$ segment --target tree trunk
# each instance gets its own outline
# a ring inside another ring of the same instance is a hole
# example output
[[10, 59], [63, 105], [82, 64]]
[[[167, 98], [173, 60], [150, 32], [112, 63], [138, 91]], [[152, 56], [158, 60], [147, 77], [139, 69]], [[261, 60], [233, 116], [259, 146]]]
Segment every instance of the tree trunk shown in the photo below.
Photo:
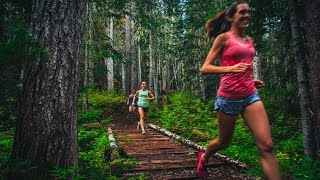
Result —
[[257, 52], [254, 58], [254, 63], [253, 61], [254, 67], [254, 78], [260, 80], [261, 80], [260, 74], [261, 70], [259, 69], [261, 69], [261, 65], [260, 58], [258, 54], [258, 52]]
[[[110, 57], [106, 59], [107, 63], [106, 61], [107, 69], [107, 74], [108, 88], [109, 90], [113, 90], [114, 88], [114, 63], [112, 57]], [[114, 34], [113, 29], [113, 19], [114, 18], [111, 17], [107, 18], [108, 30], [107, 32], [113, 46], [113, 38], [114, 40], [113, 32]]]
[[161, 88], [162, 100], [163, 98], [162, 102], [165, 104], [167, 103], [167, 99], [166, 96], [168, 89], [167, 91], [168, 85], [168, 80], [167, 73], [168, 69], [169, 54], [165, 52], [170, 50], [169, 47], [170, 42], [167, 41], [169, 41], [168, 34], [168, 26], [169, 25], [165, 24], [164, 29], [164, 42], [167, 42], [167, 44], [163, 53], [164, 60], [162, 62], [160, 67], [162, 67], [162, 71], [161, 75], [162, 79], [162, 84]]
[[317, 147], [317, 151], [320, 152], [320, 117], [320, 73], [319, 69], [320, 65], [320, 10], [319, 12], [320, 6], [320, 0], [306, 0], [305, 3], [306, 22], [307, 32], [307, 39], [309, 47], [308, 46], [309, 52], [309, 63], [308, 63], [310, 71], [309, 75], [311, 88], [312, 102], [313, 110], [314, 114], [314, 118], [315, 126], [314, 124], [315, 132], [315, 139]]
[[301, 35], [301, 31], [299, 27], [300, 22], [298, 18], [296, 9], [297, 5], [295, 0], [289, 0], [288, 3], [290, 15], [290, 19], [292, 36], [293, 46], [295, 54], [295, 59], [297, 67], [297, 74], [299, 94], [300, 106], [301, 119], [302, 125], [303, 139], [304, 151], [305, 155], [312, 157], [316, 157], [316, 150], [314, 138], [314, 122], [310, 112], [311, 104], [311, 98], [309, 89], [309, 83], [307, 75], [307, 67], [305, 55], [303, 51], [303, 47]]
[[79, 68], [80, 50], [84, 20], [86, 9], [86, 1], [65, 1], [53, 0], [51, 1], [33, 1], [33, 14], [31, 24], [31, 28], [34, 35], [41, 40], [49, 55], [48, 59], [44, 59], [39, 56], [31, 56], [27, 57], [23, 82], [21, 105], [17, 122], [15, 138], [12, 154], [12, 160], [25, 160], [31, 165], [36, 165], [40, 167], [50, 164], [64, 168], [78, 165], [77, 118], [77, 109], [79, 78]]
[[166, 61], [165, 67], [166, 73], [165, 71], [166, 80], [165, 85], [166, 83], [166, 91], [167, 89], [166, 93], [170, 92], [172, 90], [172, 86], [170, 82], [169, 82], [171, 78], [170, 67], [171, 55], [167, 56], [169, 57]]
[[159, 72], [160, 74], [159, 66], [160, 58], [158, 53], [157, 52], [158, 62], [159, 63], [155, 62], [156, 65], [157, 63], [157, 67], [155, 67], [156, 73], [155, 71], [154, 80], [154, 89], [155, 101], [157, 108], [159, 105], [159, 98], [158, 100], [159, 92]]
[[[132, 49], [131, 44], [132, 36], [131, 21], [131, 17], [128, 15], [126, 15], [125, 29], [125, 56], [126, 60], [125, 67], [125, 75], [126, 73], [125, 80], [125, 95], [127, 96], [130, 94], [131, 90], [131, 73]], [[127, 6], [128, 10], [131, 11], [131, 0]]]
[[88, 93], [87, 89], [88, 83], [88, 57], [87, 53], [88, 49], [88, 45], [86, 43], [85, 47], [85, 51], [84, 64], [85, 64], [84, 71], [84, 83], [83, 85], [86, 90], [85, 90], [83, 98], [83, 113], [85, 114], [87, 112], [88, 108]]
[[199, 78], [200, 84], [200, 88], [201, 96], [203, 101], [206, 101], [206, 97], [205, 86], [205, 76], [203, 75], [202, 74], [200, 70], [201, 70], [201, 65], [199, 61], [198, 68], [199, 68], [198, 71]]
[[153, 54], [153, 36], [151, 31], [150, 30], [149, 37], [149, 65], [150, 63], [149, 72], [149, 90], [154, 91], [154, 80], [155, 70], [155, 66]]
[[83, 109], [82, 113], [86, 113], [88, 109], [88, 95], [87, 86], [89, 85], [90, 63], [88, 53], [90, 50], [92, 39], [92, 29], [91, 31], [92, 25], [92, 15], [89, 3], [87, 3], [86, 7], [87, 15], [86, 28], [88, 31], [85, 42], [84, 62], [84, 81], [83, 85], [85, 89], [84, 95], [83, 98]]
[[[132, 38], [132, 42], [131, 53], [132, 51], [131, 57], [132, 61], [131, 62], [131, 84], [132, 90], [136, 90], [135, 91], [138, 89], [138, 79], [137, 62], [137, 49], [135, 47], [136, 43], [133, 42], [134, 36]], [[134, 35], [135, 33], [135, 22], [133, 18], [131, 21], [131, 34]], [[136, 6], [134, 2], [130, 2], [132, 3], [131, 8], [131, 14], [135, 15], [136, 10]]]
[[138, 87], [142, 80], [142, 69], [141, 64], [142, 66], [141, 59], [141, 52], [140, 41], [140, 37], [138, 37], [138, 82], [137, 89], [139, 89], [139, 87]]
[[125, 62], [121, 62], [121, 68], [122, 82], [122, 88], [124, 91], [125, 93], [126, 91], [126, 82], [125, 84], [126, 78], [126, 73], [125, 66]]

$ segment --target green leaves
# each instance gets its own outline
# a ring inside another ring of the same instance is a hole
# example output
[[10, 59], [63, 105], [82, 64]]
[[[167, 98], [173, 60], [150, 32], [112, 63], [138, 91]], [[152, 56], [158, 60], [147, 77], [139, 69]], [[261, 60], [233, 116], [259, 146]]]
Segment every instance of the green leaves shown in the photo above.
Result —
[[6, 167], [10, 161], [10, 156], [12, 149], [14, 139], [12, 134], [8, 132], [0, 132], [0, 169], [2, 169]]
[[[68, 175], [72, 174], [76, 172], [77, 166], [72, 166], [67, 169], [60, 168], [60, 167], [55, 166], [54, 165], [53, 170], [50, 171], [52, 177], [55, 177], [59, 180], [64, 180], [68, 179]], [[77, 175], [72, 178], [72, 179], [77, 180], [81, 179], [85, 179], [85, 177], [80, 175], [81, 174], [77, 174]]]
[[214, 112], [210, 108], [213, 102], [212, 101], [206, 104], [199, 99], [193, 97], [191, 93], [179, 92], [173, 94], [168, 97], [170, 104], [166, 105], [159, 112], [159, 120], [164, 128], [172, 131], [188, 139], [193, 140], [197, 142], [202, 141], [207, 141], [211, 139], [212, 135], [208, 133], [208, 129], [212, 129], [216, 127], [217, 123], [213, 116]]

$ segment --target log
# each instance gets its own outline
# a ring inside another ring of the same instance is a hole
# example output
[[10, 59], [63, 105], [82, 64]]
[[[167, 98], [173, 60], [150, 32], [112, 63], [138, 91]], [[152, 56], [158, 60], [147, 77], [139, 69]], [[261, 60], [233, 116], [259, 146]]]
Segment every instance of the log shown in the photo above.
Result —
[[116, 143], [115, 139], [113, 135], [111, 127], [108, 127], [108, 137], [111, 149], [112, 153], [111, 151], [110, 161], [114, 161], [116, 159], [120, 158], [120, 157]]

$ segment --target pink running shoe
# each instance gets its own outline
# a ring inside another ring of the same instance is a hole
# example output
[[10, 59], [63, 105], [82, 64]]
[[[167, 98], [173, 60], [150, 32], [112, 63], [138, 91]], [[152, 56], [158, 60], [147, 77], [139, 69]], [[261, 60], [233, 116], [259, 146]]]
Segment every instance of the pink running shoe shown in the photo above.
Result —
[[200, 152], [198, 155], [198, 162], [197, 173], [202, 177], [206, 177], [208, 176], [207, 165], [209, 164], [204, 162], [202, 156], [203, 158], [204, 152]]

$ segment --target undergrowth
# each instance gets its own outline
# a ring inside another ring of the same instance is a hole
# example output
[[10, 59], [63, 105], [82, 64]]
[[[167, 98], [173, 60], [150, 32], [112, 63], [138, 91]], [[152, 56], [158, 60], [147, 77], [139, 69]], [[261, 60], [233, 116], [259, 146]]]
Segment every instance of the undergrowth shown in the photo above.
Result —
[[[78, 131], [79, 147], [79, 174], [88, 179], [118, 179], [121, 177], [124, 170], [128, 170], [134, 167], [138, 160], [132, 158], [124, 157], [111, 161], [111, 156], [113, 152], [109, 144], [107, 127], [112, 125], [112, 118], [110, 113], [113, 111], [117, 111], [119, 107], [122, 107], [125, 98], [123, 94], [115, 91], [96, 90], [91, 88], [88, 91], [88, 104], [89, 110], [85, 113], [81, 113], [82, 111], [80, 108], [78, 113], [80, 127]], [[120, 152], [123, 150], [119, 149], [117, 150]], [[83, 98], [82, 94], [80, 97]]]

